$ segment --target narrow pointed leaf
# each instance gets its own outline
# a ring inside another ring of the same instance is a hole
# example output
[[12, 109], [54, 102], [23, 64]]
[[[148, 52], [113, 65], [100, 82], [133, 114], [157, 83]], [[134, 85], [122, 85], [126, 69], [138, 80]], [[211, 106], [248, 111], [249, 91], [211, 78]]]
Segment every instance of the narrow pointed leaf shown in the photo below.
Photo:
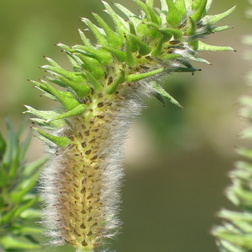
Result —
[[105, 35], [105, 32], [100, 28], [93, 24], [89, 19], [85, 18], [81, 18], [81, 21], [85, 23], [95, 36], [97, 40], [98, 43], [102, 45], [108, 45], [107, 41], [104, 35]]
[[208, 15], [204, 17], [202, 21], [209, 26], [211, 26], [215, 24], [224, 18], [228, 16], [235, 10], [236, 6], [233, 7], [226, 11], [220, 14], [214, 15]]
[[104, 5], [107, 11], [107, 12], [111, 17], [115, 25], [117, 33], [119, 34], [121, 38], [123, 37], [125, 30], [127, 30], [126, 22], [121, 19], [115, 12], [107, 2], [103, 1], [102, 2]]
[[102, 89], [103, 87], [101, 84], [95, 77], [91, 72], [87, 71], [85, 71], [85, 73], [92, 83], [95, 90], [98, 91]]
[[221, 46], [217, 46], [209, 45], [205, 43], [201, 42], [203, 41], [198, 41], [198, 46], [197, 50], [200, 51], [227, 51], [232, 50], [233, 52], [233, 48], [231, 47]]
[[138, 81], [144, 79], [155, 75], [160, 73], [164, 71], [164, 68], [161, 68], [148, 72], [140, 74], [132, 74], [128, 76], [127, 76], [126, 80], [132, 82]]
[[101, 27], [102, 27], [106, 34], [107, 38], [108, 41], [110, 46], [116, 48], [120, 48], [122, 46], [122, 42], [120, 37], [116, 34], [115, 33], [107, 24], [100, 16], [95, 13], [93, 13], [93, 15], [96, 19]]
[[132, 55], [133, 52], [132, 51], [131, 44], [127, 36], [125, 36], [126, 42], [126, 64], [127, 64], [131, 67], [133, 67], [135, 65], [135, 61]]
[[173, 27], [174, 27], [178, 26], [180, 22], [182, 17], [181, 18], [181, 14], [173, 2], [173, 0], [167, 0], [169, 10], [167, 16], [167, 22]]
[[150, 84], [153, 90], [157, 93], [161, 95], [161, 96], [166, 98], [167, 99], [172, 103], [181, 108], [183, 107], [178, 103], [178, 101], [176, 100], [169, 94], [163, 89], [161, 85], [154, 81], [151, 81]]
[[126, 53], [120, 50], [118, 50], [112, 47], [105, 46], [102, 48], [108, 51], [115, 56], [118, 60], [118, 61], [123, 62], [125, 62], [126, 58]]
[[40, 129], [34, 128], [40, 135], [49, 140], [57, 145], [61, 147], [67, 147], [71, 142], [71, 140], [69, 138], [61, 136], [55, 136], [41, 130]]
[[79, 105], [71, 110], [67, 111], [67, 112], [56, 115], [55, 116], [50, 118], [45, 121], [48, 122], [48, 123], [55, 120], [63, 119], [76, 116], [84, 113], [87, 108], [87, 106], [83, 104], [79, 104]]
[[142, 41], [136, 36], [132, 34], [127, 35], [129, 36], [132, 41], [133, 44], [137, 44], [139, 48], [138, 51], [139, 49], [139, 54], [143, 56], [144, 55], [146, 55], [150, 53], [152, 49], [147, 44]]
[[214, 32], [219, 32], [227, 30], [234, 28], [230, 26], [218, 26], [220, 27], [215, 27], [211, 29], [211, 32], [216, 33]]
[[205, 13], [206, 12], [206, 8], [207, 0], [201, 0], [199, 4], [199, 8], [198, 6], [196, 10], [191, 16], [191, 18], [196, 22], [198, 22], [202, 17]]
[[36, 249], [40, 248], [40, 245], [31, 242], [20, 240], [10, 235], [11, 236], [4, 236], [0, 238], [0, 243], [4, 248], [9, 250], [12, 249], [12, 250], [19, 249]]
[[183, 0], [177, 0], [175, 3], [175, 5], [178, 11], [179, 12], [181, 17], [184, 17], [186, 13], [186, 8], [185, 1]]
[[41, 217], [42, 215], [41, 210], [29, 208], [25, 210], [20, 214], [20, 217], [23, 219], [36, 219]]
[[79, 29], [78, 29], [81, 39], [84, 45], [87, 46], [91, 47], [92, 45], [88, 38], [86, 36], [84, 32], [83, 32]]
[[189, 16], [190, 26], [187, 31], [187, 35], [191, 36], [195, 34], [197, 27], [196, 22], [190, 17]]

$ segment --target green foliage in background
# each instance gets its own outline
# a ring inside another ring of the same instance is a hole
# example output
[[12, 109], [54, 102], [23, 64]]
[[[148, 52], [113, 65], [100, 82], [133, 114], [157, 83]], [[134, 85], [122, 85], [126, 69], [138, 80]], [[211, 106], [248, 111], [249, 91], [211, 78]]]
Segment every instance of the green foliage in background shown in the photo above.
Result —
[[[217, 238], [217, 243], [221, 252], [248, 252], [252, 250], [252, 161], [252, 149], [250, 148], [240, 147], [237, 152], [248, 161], [240, 161], [235, 164], [235, 169], [229, 174], [233, 184], [227, 189], [226, 194], [229, 200], [241, 210], [239, 211], [235, 211], [223, 209], [218, 213], [219, 217], [225, 220], [222, 226], [214, 228], [213, 233]], [[251, 122], [252, 118], [252, 97], [244, 97], [240, 100], [243, 106], [242, 115], [249, 119]], [[252, 127], [248, 127], [242, 134], [245, 139], [251, 140], [252, 136]]]
[[35, 205], [38, 203], [38, 196], [36, 196], [34, 189], [37, 183], [37, 180], [40, 167], [44, 164], [45, 159], [41, 159], [29, 164], [25, 163], [25, 155], [31, 140], [32, 132], [31, 130], [23, 142], [19, 141], [24, 130], [27, 126], [27, 122], [25, 123], [15, 132], [12, 127], [11, 123], [7, 119], [7, 136], [4, 138], [0, 132], [0, 251], [17, 251], [21, 249], [31, 249], [40, 247], [34, 236], [34, 234], [42, 233], [42, 228], [34, 226], [34, 221], [40, 217], [40, 212]]
[[[234, 205], [240, 209], [240, 211], [222, 209], [217, 215], [224, 220], [223, 224], [213, 229], [213, 234], [217, 239], [217, 244], [221, 252], [248, 252], [252, 251], [252, 147], [238, 147], [238, 153], [247, 161], [240, 161], [236, 162], [234, 170], [229, 173], [232, 182], [231, 186], [226, 191], [226, 196]], [[247, 119], [251, 124], [252, 120], [252, 96], [244, 96], [239, 100], [242, 106], [241, 115]], [[242, 132], [242, 137], [250, 142], [252, 139], [252, 125]], [[252, 46], [252, 35], [244, 37], [244, 44]], [[252, 62], [252, 51], [246, 53], [246, 58]], [[250, 86], [252, 84], [251, 71], [248, 75], [248, 82]], [[246, 15], [251, 18], [251, 9], [247, 9]]]

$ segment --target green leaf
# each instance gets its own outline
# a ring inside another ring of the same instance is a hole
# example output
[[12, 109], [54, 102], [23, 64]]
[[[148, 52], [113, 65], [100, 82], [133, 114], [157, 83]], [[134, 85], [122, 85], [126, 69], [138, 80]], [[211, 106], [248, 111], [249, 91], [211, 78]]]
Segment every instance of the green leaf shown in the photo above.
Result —
[[197, 23], [202, 17], [206, 12], [206, 8], [207, 0], [202, 0], [200, 1], [195, 1], [195, 4], [196, 2], [198, 3], [196, 7], [196, 4], [194, 10], [195, 9], [196, 10], [191, 16], [192, 19]]
[[191, 36], [195, 34], [197, 27], [196, 22], [190, 17], [189, 16], [190, 26], [187, 30], [187, 35]]
[[215, 24], [221, 20], [228, 16], [235, 10], [236, 6], [233, 7], [226, 11], [220, 14], [212, 15], [206, 15], [202, 20], [203, 23], [209, 26], [211, 26]]
[[[252, 213], [248, 212], [242, 212], [232, 211], [224, 209], [222, 209], [218, 214], [218, 216], [226, 220], [233, 221], [245, 221], [250, 224], [252, 225]], [[252, 229], [252, 226], [251, 227]]]
[[179, 13], [180, 13], [181, 17], [185, 16], [186, 12], [186, 8], [185, 1], [183, 0], [176, 0], [175, 3], [175, 5]]
[[[81, 18], [81, 21], [85, 23], [92, 32], [96, 38], [97, 42], [102, 45], [108, 45], [107, 39], [106, 39], [104, 30], [98, 27], [92, 23], [89, 19], [85, 18]], [[88, 47], [91, 48], [93, 47]]]
[[252, 46], [252, 35], [245, 35], [247, 36], [243, 36], [242, 41], [242, 43], [248, 45]]
[[166, 0], [160, 0], [161, 8], [162, 11], [167, 13], [168, 11], [168, 5]]
[[[124, 36], [125, 31], [128, 31], [127, 23], [113, 10], [109, 4], [104, 1], [102, 1], [102, 2], [106, 9], [106, 11], [112, 19], [114, 23], [116, 28], [116, 31], [120, 36], [122, 39]], [[119, 4], [115, 4], [115, 5], [118, 9], [120, 5]], [[125, 9], [123, 12], [124, 13], [127, 15], [126, 8]]]
[[242, 130], [241, 138], [244, 138], [252, 140], [252, 128], [249, 128], [245, 129], [243, 132]]
[[85, 71], [85, 73], [89, 79], [92, 83], [94, 88], [97, 92], [101, 90], [102, 90], [103, 86], [101, 84], [91, 72], [87, 71]]
[[20, 164], [20, 145], [19, 147], [18, 145], [17, 150], [15, 154], [15, 156], [13, 156], [12, 161], [9, 165], [8, 178], [9, 179], [13, 179], [15, 176], [17, 172], [17, 170]]
[[[139, 54], [142, 56], [146, 55], [150, 53], [152, 49], [149, 46], [136, 36], [132, 34], [128, 34], [127, 38], [128, 37], [131, 41], [131, 44], [134, 45], [138, 45]], [[131, 47], [132, 49], [132, 46]]]
[[34, 128], [40, 135], [54, 143], [59, 146], [65, 148], [63, 147], [67, 147], [71, 142], [71, 140], [69, 138], [61, 136], [55, 136], [41, 130], [36, 128]]
[[79, 104], [79, 105], [71, 110], [67, 111], [67, 112], [56, 115], [55, 116], [50, 118], [45, 121], [48, 123], [52, 122], [51, 121], [63, 119], [70, 117], [72, 117], [80, 115], [84, 113], [87, 108], [88, 107], [84, 104]]
[[211, 33], [214, 33], [223, 31], [228, 30], [234, 28], [230, 26], [225, 25], [227, 26], [223, 26], [215, 27], [211, 28]]
[[86, 36], [84, 32], [83, 32], [79, 29], [78, 29], [81, 39], [84, 45], [89, 46], [91, 47], [92, 45], [89, 40]]
[[221, 232], [223, 233], [219, 233], [218, 236], [223, 239], [230, 242], [234, 245], [243, 247], [244, 249], [251, 250], [252, 248], [252, 244], [251, 242], [252, 238], [252, 234], [234, 234], [226, 232]]
[[[73, 81], [72, 81], [62, 76], [57, 77], [59, 78], [61, 82], [61, 86], [65, 86], [71, 88], [75, 92], [77, 96], [81, 98], [84, 97], [88, 96], [90, 93], [90, 87], [87, 85], [83, 83], [85, 80], [85, 78], [83, 78], [82, 82], [78, 83], [79, 82]], [[59, 79], [58, 82], [56, 81], [53, 82], [59, 84]]]
[[208, 12], [212, 4], [213, 0], [208, 0], [206, 6], [206, 11]]
[[194, 11], [195, 10], [196, 10], [200, 7], [202, 0], [190, 0], [190, 5]]
[[[45, 124], [51, 125], [56, 128], [59, 128], [65, 125], [66, 125], [65, 121], [61, 119], [56, 120], [52, 121], [49, 120], [52, 118], [54, 118], [62, 114], [59, 113], [54, 111], [47, 111], [37, 110], [27, 105], [24, 106], [28, 109], [23, 113], [28, 113], [34, 115], [43, 119], [41, 122], [41, 123], [43, 122]], [[31, 118], [32, 121], [36, 121], [36, 119], [35, 118]]]
[[13, 216], [13, 218], [19, 217], [21, 213], [32, 206], [38, 199], [37, 198], [33, 198], [31, 199], [30, 199], [25, 202], [20, 206], [19, 207], [15, 212]]
[[1, 160], [6, 150], [6, 143], [0, 131], [0, 160]]
[[146, 5], [147, 5], [152, 8], [153, 8], [154, 0], [146, 0]]
[[174, 40], [179, 40], [181, 39], [183, 34], [181, 30], [172, 28], [161, 28], [160, 31], [164, 34], [168, 34], [165, 36], [169, 37], [169, 34], [172, 34], [174, 38]]
[[24, 178], [23, 178], [22, 182], [17, 185], [14, 189], [9, 195], [10, 200], [14, 203], [17, 204], [23, 201], [23, 196], [27, 194], [30, 190], [34, 188], [37, 183], [37, 179], [39, 174], [37, 173], [32, 174], [34, 175]]
[[23, 219], [35, 219], [40, 218], [42, 214], [41, 211], [41, 210], [29, 208], [25, 210], [20, 214], [20, 217]]
[[43, 157], [39, 159], [38, 159], [33, 162], [29, 163], [24, 166], [22, 171], [22, 175], [26, 177], [31, 176], [35, 173], [39, 172], [40, 168], [47, 162], [48, 158], [47, 157]]
[[[28, 134], [24, 141], [21, 143], [20, 148], [19, 160], [21, 160], [21, 161], [25, 159], [25, 155], [29, 146], [30, 145], [33, 134], [33, 131], [31, 130], [29, 130]], [[26, 125], [27, 127], [27, 122]]]
[[15, 175], [17, 172], [20, 160], [19, 161], [20, 147], [19, 142], [18, 135], [19, 134], [15, 133], [9, 120], [7, 118], [6, 122], [7, 130], [7, 146], [6, 151], [3, 158], [3, 165], [9, 170], [5, 172], [8, 176], [8, 179], [12, 179]]
[[127, 36], [125, 36], [126, 42], [126, 64], [131, 67], [133, 67], [135, 65], [135, 61], [132, 55], [132, 53], [133, 53], [131, 44]]
[[120, 37], [114, 32], [100, 16], [95, 13], [92, 13], [95, 18], [101, 27], [102, 27], [106, 34], [108, 43], [109, 45], [110, 46], [116, 49], [120, 49], [122, 45], [122, 41]]
[[177, 8], [175, 4], [174, 2], [173, 4], [173, 0], [166, 0], [168, 5], [169, 10], [167, 16], [167, 22], [173, 27], [177, 27], [182, 20], [182, 16], [180, 11]]
[[6, 211], [1, 217], [0, 222], [1, 225], [10, 222], [11, 219], [13, 219], [16, 212], [19, 208], [19, 206], [15, 205], [17, 206], [15, 206], [10, 209], [9, 208], [7, 213]]
[[6, 121], [7, 130], [6, 145], [6, 149], [3, 158], [2, 162], [4, 167], [8, 167], [12, 164], [13, 160], [13, 156], [14, 158], [16, 155], [18, 143], [17, 142], [16, 134], [13, 129], [9, 120], [7, 118]]
[[250, 148], [240, 147], [240, 149], [239, 147], [237, 151], [238, 153], [239, 154], [246, 158], [251, 159], [252, 159], [252, 150]]
[[198, 41], [197, 50], [198, 51], [224, 51], [235, 50], [231, 47], [223, 46], [217, 46], [209, 45], [205, 43], [201, 42], [203, 41]]
[[[122, 5], [118, 3], [114, 3], [115, 6], [123, 13], [124, 13], [132, 24], [132, 25], [136, 27], [137, 26], [139, 25], [141, 21], [139, 17], [137, 16], [132, 12]], [[126, 26], [125, 29], [127, 29]], [[135, 34], [134, 32], [133, 34]]]
[[131, 74], [126, 77], [126, 80], [130, 82], [140, 81], [141, 80], [155, 75], [160, 73], [164, 71], [164, 68], [161, 68], [148, 72], [140, 74]]
[[119, 85], [125, 81], [125, 71], [121, 70], [121, 71], [117, 79], [116, 79], [108, 86], [107, 93], [110, 94], [114, 93], [116, 90], [118, 86]]
[[5, 248], [6, 249], [35, 249], [40, 248], [40, 245], [30, 242], [23, 240], [21, 240], [10, 235], [8, 236], [4, 236], [0, 238], [0, 242], [1, 246]]
[[73, 50], [74, 48], [75, 52], [80, 53], [88, 57], [94, 58], [98, 60], [101, 65], [108, 65], [112, 63], [112, 56], [109, 52], [104, 50], [101, 48], [92, 48], [84, 46], [76, 45], [77, 46], [73, 46]]
[[155, 13], [151, 7], [144, 3], [138, 0], [133, 0], [145, 13], [146, 14], [146, 18], [147, 20], [155, 23], [159, 25], [160, 25], [160, 21], [161, 21], [157, 14]]
[[160, 97], [165, 97], [167, 99], [172, 103], [181, 108], [183, 107], [178, 103], [178, 101], [176, 100], [169, 94], [163, 89], [161, 85], [154, 81], [152, 81], [151, 80], [150, 85], [154, 91], [156, 93], [160, 95], [162, 96]]
[[0, 164], [0, 188], [3, 188], [8, 182], [7, 173], [5, 168], [4, 170], [4, 165], [2, 164]]
[[[79, 104], [78, 100], [74, 97], [74, 95], [69, 92], [63, 91], [58, 90], [53, 87], [48, 83], [42, 80], [41, 79], [41, 83], [36, 81], [32, 81], [33, 84], [46, 92], [47, 92], [55, 97], [55, 99], [59, 101], [67, 110], [70, 110], [78, 106]], [[48, 69], [52, 67], [48, 66]]]
[[151, 55], [155, 57], [161, 55], [163, 49], [164, 39], [162, 38], [161, 37], [155, 48], [152, 52]]
[[119, 62], [125, 62], [126, 58], [126, 53], [123, 51], [113, 48], [114, 47], [103, 46], [102, 48], [108, 51], [112, 54], [117, 58]]
[[44, 232], [44, 229], [40, 227], [27, 226], [21, 225], [13, 225], [12, 229], [13, 233], [13, 234], [17, 235], [21, 235], [23, 236], [27, 234], [40, 234]]

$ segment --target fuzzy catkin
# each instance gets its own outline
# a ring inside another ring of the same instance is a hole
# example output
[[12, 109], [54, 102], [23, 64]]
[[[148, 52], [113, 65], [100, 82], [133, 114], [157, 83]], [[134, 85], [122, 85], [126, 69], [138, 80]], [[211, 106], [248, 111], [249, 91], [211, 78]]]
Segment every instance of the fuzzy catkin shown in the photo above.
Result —
[[40, 135], [42, 140], [49, 144], [51, 152], [51, 157], [41, 177], [41, 193], [45, 201], [44, 220], [48, 230], [48, 235], [54, 244], [58, 245], [66, 243], [72, 245], [79, 252], [97, 250], [104, 239], [112, 236], [119, 223], [117, 216], [119, 186], [123, 173], [121, 167], [122, 155], [121, 151], [129, 124], [135, 116], [139, 114], [142, 107], [141, 96], [151, 94], [165, 104], [165, 99], [180, 107], [179, 103], [165, 91], [160, 82], [164, 78], [171, 72], [194, 72], [199, 70], [192, 65], [190, 61], [196, 61], [204, 63], [210, 63], [196, 55], [198, 51], [219, 51], [234, 50], [230, 47], [223, 47], [208, 45], [201, 42], [201, 38], [212, 33], [229, 29], [229, 25], [217, 27], [214, 25], [233, 11], [234, 7], [223, 13], [215, 15], [206, 15], [211, 5], [212, 0], [201, 0], [197, 1], [183, 0], [174, 1], [160, 0], [160, 8], [155, 8], [153, 0], [133, 0], [141, 10], [139, 17], [120, 4], [113, 4], [120, 12], [125, 13], [124, 17], [114, 11], [108, 3], [102, 1], [107, 12], [114, 24], [114, 30], [98, 15], [93, 13], [98, 26], [86, 18], [81, 19], [96, 38], [96, 43], [92, 44], [83, 32], [79, 31], [83, 44], [70, 47], [61, 43], [56, 44], [67, 54], [73, 68], [70, 72], [66, 70], [53, 60], [47, 57], [48, 65], [41, 66], [47, 73], [45, 80], [31, 81], [35, 87], [44, 93], [49, 98], [60, 103], [62, 107], [58, 110], [37, 110], [28, 105], [26, 113], [36, 116], [30, 119], [39, 126], [34, 128]]
[[101, 93], [92, 98], [92, 105], [85, 117], [81, 116], [77, 116], [71, 119], [69, 127], [60, 134], [68, 137], [73, 141], [64, 151], [58, 146], [55, 153], [52, 157], [42, 175], [42, 193], [45, 200], [46, 208], [44, 216], [44, 221], [49, 230], [49, 236], [54, 239], [53, 243], [58, 245], [68, 243], [77, 248], [84, 247], [92, 249], [101, 243], [101, 239], [105, 237], [109, 237], [116, 231], [114, 227], [118, 227], [117, 208], [119, 200], [118, 194], [120, 181], [123, 175], [121, 168], [122, 153], [121, 152], [123, 144], [129, 124], [136, 115], [138, 115], [142, 107], [140, 98], [137, 93], [147, 93], [151, 91], [147, 86], [142, 85], [125, 83], [113, 95], [105, 97]]

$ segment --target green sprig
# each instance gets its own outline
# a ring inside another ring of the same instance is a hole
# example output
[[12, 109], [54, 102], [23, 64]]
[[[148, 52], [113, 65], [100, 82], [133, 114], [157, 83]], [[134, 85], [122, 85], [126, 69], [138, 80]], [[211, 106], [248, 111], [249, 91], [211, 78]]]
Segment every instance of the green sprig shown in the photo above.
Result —
[[33, 236], [44, 231], [41, 227], [37, 227], [29, 226], [31, 221], [40, 217], [40, 212], [35, 207], [35, 203], [38, 203], [38, 198], [34, 191], [39, 174], [39, 170], [46, 160], [44, 158], [31, 163], [26, 164], [25, 159], [25, 154], [30, 143], [32, 134], [30, 132], [25, 140], [21, 144], [20, 138], [25, 126], [27, 125], [27, 121], [16, 133], [13, 129], [11, 124], [7, 119], [7, 136], [5, 140], [0, 133], [0, 143], [0, 249], [7, 252], [15, 250], [41, 248], [38, 242]]
[[[240, 147], [236, 150], [243, 160], [235, 163], [235, 169], [229, 173], [232, 184], [226, 189], [226, 196], [237, 209], [238, 210], [231, 210], [223, 209], [218, 212], [218, 217], [222, 219], [222, 225], [216, 226], [212, 231], [213, 235], [215, 236], [218, 247], [221, 252], [248, 252], [252, 251], [252, 149], [249, 147]], [[240, 99], [240, 103], [242, 107], [240, 111], [241, 116], [247, 119], [248, 122], [251, 123], [252, 117], [252, 98], [249, 96], [245, 96]], [[241, 138], [251, 141], [252, 137], [252, 127], [248, 126], [241, 134]], [[231, 8], [230, 10], [216, 17], [206, 18], [212, 23], [219, 20], [233, 10]], [[244, 38], [244, 44], [252, 46], [252, 41], [249, 36]], [[251, 85], [251, 79], [248, 77], [248, 84]], [[247, 59], [251, 61], [251, 57]]]

